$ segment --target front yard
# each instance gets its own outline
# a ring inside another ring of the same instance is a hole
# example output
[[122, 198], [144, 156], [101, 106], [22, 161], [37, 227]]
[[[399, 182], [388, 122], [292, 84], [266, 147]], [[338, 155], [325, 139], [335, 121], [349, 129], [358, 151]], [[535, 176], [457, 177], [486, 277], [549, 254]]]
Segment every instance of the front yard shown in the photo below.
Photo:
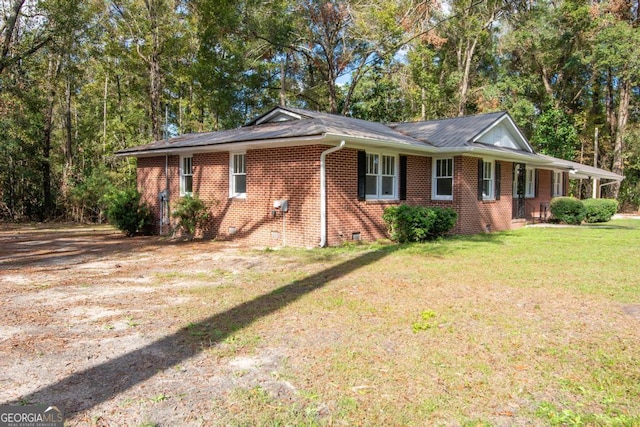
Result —
[[67, 425], [528, 425], [640, 425], [640, 220], [616, 220], [601, 226], [562, 228], [529, 228], [506, 233], [454, 238], [423, 245], [376, 245], [310, 250], [245, 248], [222, 242], [173, 242], [157, 237], [125, 238], [109, 227], [0, 227], [0, 404], [54, 403], [67, 414]]

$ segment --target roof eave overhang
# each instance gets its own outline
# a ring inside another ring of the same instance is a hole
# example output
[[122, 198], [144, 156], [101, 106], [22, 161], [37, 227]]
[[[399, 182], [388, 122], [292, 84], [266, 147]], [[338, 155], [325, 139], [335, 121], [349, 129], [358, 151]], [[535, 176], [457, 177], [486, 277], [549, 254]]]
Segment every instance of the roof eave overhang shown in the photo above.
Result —
[[267, 139], [248, 141], [240, 141], [224, 143], [209, 144], [205, 144], [193, 146], [175, 147], [167, 146], [146, 150], [132, 151], [116, 153], [115, 157], [153, 157], [161, 155], [174, 155], [210, 152], [216, 152], [239, 151], [250, 149], [255, 149], [273, 147], [285, 147], [301, 145], [310, 145], [323, 142], [326, 138], [324, 134], [301, 137], [281, 138]]
[[549, 156], [545, 156], [551, 163], [550, 169], [569, 172], [569, 177], [572, 179], [603, 179], [615, 181], [623, 181], [625, 177], [612, 172], [571, 161], [554, 158]]
[[338, 142], [343, 140], [347, 142], [349, 148], [361, 149], [365, 149], [373, 147], [376, 149], [391, 149], [396, 150], [401, 153], [420, 155], [430, 155], [438, 152], [438, 148], [433, 146], [413, 144], [407, 142], [393, 141], [382, 138], [376, 138], [356, 137], [344, 134], [334, 133], [326, 133], [325, 136], [328, 142]]
[[475, 156], [488, 156], [500, 160], [505, 160], [524, 163], [536, 166], [547, 166], [551, 165], [551, 161], [549, 160], [537, 157], [534, 153], [524, 152], [523, 153], [499, 151], [490, 148], [476, 147], [455, 147], [444, 150], [441, 152], [448, 154], [457, 154]]

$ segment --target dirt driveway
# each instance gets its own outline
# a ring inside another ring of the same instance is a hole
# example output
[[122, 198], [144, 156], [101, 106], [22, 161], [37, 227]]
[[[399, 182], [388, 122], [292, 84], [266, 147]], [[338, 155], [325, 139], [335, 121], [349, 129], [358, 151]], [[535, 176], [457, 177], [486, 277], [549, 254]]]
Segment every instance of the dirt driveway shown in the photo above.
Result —
[[[285, 397], [293, 392], [291, 385], [279, 379], [277, 373], [288, 350], [275, 348], [247, 357], [229, 357], [221, 363], [215, 353], [203, 352], [202, 334], [196, 329], [203, 316], [194, 306], [211, 306], [209, 321], [217, 323], [217, 334], [213, 339], [220, 346], [235, 344], [222, 341], [231, 335], [246, 310], [223, 311], [222, 302], [196, 298], [183, 290], [203, 285], [200, 281], [190, 281], [173, 273], [186, 267], [192, 272], [207, 274], [208, 286], [214, 286], [236, 271], [260, 270], [264, 261], [257, 250], [246, 256], [239, 247], [213, 242], [169, 242], [158, 237], [126, 238], [111, 228], [99, 226], [82, 228], [0, 228], [0, 403], [23, 404], [33, 403], [56, 404], [63, 408], [69, 425], [127, 425], [156, 424], [155, 420], [162, 420], [163, 425], [210, 425], [229, 414], [216, 414], [214, 397], [244, 384], [256, 384]], [[193, 322], [184, 326], [189, 314], [179, 309], [193, 310]], [[210, 274], [218, 270], [219, 277]]]

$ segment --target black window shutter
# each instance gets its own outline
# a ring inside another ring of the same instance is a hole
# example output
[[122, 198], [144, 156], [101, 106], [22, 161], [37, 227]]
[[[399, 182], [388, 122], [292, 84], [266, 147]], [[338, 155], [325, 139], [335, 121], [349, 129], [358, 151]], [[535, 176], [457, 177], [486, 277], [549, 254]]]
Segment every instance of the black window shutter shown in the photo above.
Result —
[[568, 174], [565, 172], [564, 171], [562, 175], [563, 183], [563, 196], [568, 196], [569, 192], [569, 185]]
[[482, 201], [483, 199], [483, 159], [481, 158], [479, 159], [478, 160], [478, 196], [477, 194], [478, 201]]
[[358, 178], [358, 200], [362, 201], [366, 200], [366, 151], [358, 151], [357, 164], [358, 172], [357, 170]]
[[554, 171], [550, 171], [551, 175], [551, 179], [550, 180], [551, 184], [550, 195], [552, 197], [554, 197], [554, 181], [555, 175]]
[[402, 156], [402, 154], [399, 159], [400, 161], [399, 192], [399, 200], [406, 200], [407, 186], [407, 156]]
[[535, 169], [535, 173], [534, 174], [535, 178], [534, 189], [534, 196], [537, 198], [539, 194], [539, 170], [537, 169]]
[[500, 200], [501, 185], [501, 163], [497, 161], [495, 163], [495, 198], [496, 200]]

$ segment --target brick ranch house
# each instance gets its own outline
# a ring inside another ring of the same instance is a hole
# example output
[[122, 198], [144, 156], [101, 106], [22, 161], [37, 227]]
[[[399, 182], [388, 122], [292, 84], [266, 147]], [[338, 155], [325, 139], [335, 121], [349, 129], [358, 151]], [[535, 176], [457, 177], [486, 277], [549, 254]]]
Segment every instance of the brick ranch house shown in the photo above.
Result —
[[306, 247], [337, 245], [350, 240], [374, 240], [388, 236], [381, 216], [386, 207], [401, 204], [450, 207], [458, 211], [458, 221], [453, 233], [468, 234], [512, 229], [546, 215], [551, 197], [566, 195], [570, 178], [623, 179], [619, 175], [600, 169], [537, 154], [506, 112], [501, 112], [424, 122], [385, 124], [289, 107], [276, 107], [238, 129], [185, 135], [119, 151], [118, 156], [137, 157], [137, 185], [144, 201], [150, 205], [157, 220], [157, 232], [167, 233], [174, 224], [170, 214], [172, 203], [188, 193], [212, 203], [213, 221], [207, 235], [220, 239], [242, 239], [250, 244], [273, 246], [286, 245]]

